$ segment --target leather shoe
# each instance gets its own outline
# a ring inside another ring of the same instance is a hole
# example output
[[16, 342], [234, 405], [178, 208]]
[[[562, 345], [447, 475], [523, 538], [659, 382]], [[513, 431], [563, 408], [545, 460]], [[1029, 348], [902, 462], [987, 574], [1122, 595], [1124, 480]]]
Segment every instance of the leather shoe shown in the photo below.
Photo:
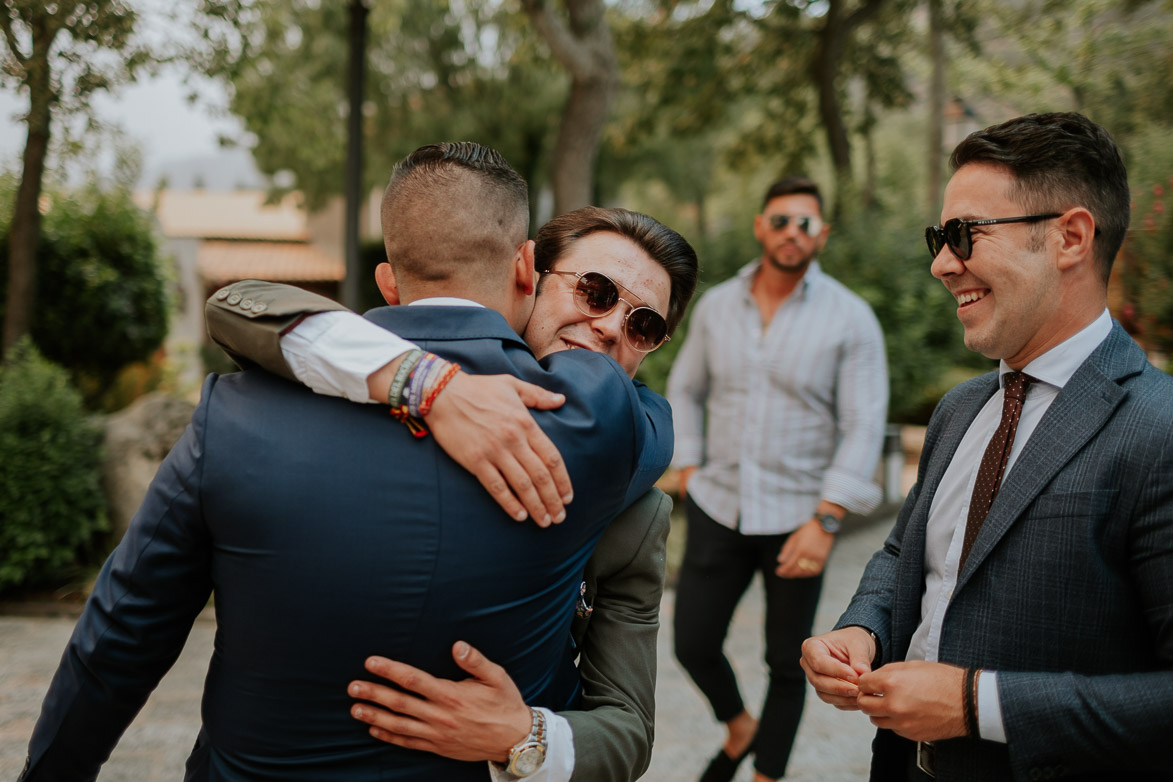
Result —
[[753, 752], [755, 742], [751, 741], [750, 745], [736, 758], [729, 757], [722, 747], [711, 761], [698, 782], [731, 782], [735, 775], [738, 768], [744, 759]]

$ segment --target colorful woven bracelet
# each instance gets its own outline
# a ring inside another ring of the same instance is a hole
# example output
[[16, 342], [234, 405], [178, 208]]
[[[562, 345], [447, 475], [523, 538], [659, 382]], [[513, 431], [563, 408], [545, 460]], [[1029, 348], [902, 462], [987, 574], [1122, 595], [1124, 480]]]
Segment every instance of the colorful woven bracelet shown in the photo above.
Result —
[[405, 354], [395, 374], [389, 389], [388, 402], [393, 409], [402, 406], [402, 396], [404, 388], [413, 369], [425, 352], [419, 349], [414, 349]]

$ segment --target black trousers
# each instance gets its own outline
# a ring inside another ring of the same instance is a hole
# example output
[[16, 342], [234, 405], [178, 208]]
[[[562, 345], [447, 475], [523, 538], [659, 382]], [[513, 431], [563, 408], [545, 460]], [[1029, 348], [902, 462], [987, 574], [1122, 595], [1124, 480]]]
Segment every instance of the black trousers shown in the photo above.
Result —
[[762, 573], [765, 586], [765, 659], [770, 677], [755, 743], [755, 769], [772, 780], [784, 776], [803, 709], [806, 680], [799, 663], [802, 642], [810, 636], [823, 577], [786, 579], [775, 576], [776, 558], [788, 535], [744, 535], [713, 520], [685, 496], [688, 529], [685, 552], [677, 589], [674, 624], [676, 658], [708, 700], [717, 719], [725, 723], [745, 708], [733, 670], [722, 648], [734, 610], [757, 570]]

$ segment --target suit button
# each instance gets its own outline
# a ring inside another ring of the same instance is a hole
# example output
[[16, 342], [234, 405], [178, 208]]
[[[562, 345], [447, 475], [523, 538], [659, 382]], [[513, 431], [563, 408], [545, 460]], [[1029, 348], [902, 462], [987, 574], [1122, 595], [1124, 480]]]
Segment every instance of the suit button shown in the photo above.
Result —
[[241, 294], [237, 293], [232, 293], [227, 299], [227, 304], [234, 306], [240, 302], [242, 298]]
[[228, 297], [230, 293], [230, 289], [226, 287], [221, 289], [215, 294], [215, 298], [220, 301], [222, 301]]
[[244, 298], [240, 303], [240, 307], [243, 309], [248, 310], [253, 306], [254, 300], [250, 298]]
[[256, 314], [259, 314], [267, 310], [267, 304], [262, 302], [258, 302], [251, 307], [251, 311]]

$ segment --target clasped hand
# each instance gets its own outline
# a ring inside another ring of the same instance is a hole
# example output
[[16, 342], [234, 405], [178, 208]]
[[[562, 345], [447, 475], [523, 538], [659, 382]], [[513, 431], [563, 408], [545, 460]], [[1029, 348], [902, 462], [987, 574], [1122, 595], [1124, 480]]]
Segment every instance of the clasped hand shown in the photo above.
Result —
[[848, 627], [807, 639], [802, 648], [801, 666], [820, 699], [843, 710], [858, 710], [867, 715], [873, 724], [913, 741], [937, 741], [966, 735], [963, 696], [965, 673], [963, 668], [941, 663], [918, 661], [889, 663], [873, 671], [870, 666], [875, 653], [875, 644], [868, 632], [861, 627]]

